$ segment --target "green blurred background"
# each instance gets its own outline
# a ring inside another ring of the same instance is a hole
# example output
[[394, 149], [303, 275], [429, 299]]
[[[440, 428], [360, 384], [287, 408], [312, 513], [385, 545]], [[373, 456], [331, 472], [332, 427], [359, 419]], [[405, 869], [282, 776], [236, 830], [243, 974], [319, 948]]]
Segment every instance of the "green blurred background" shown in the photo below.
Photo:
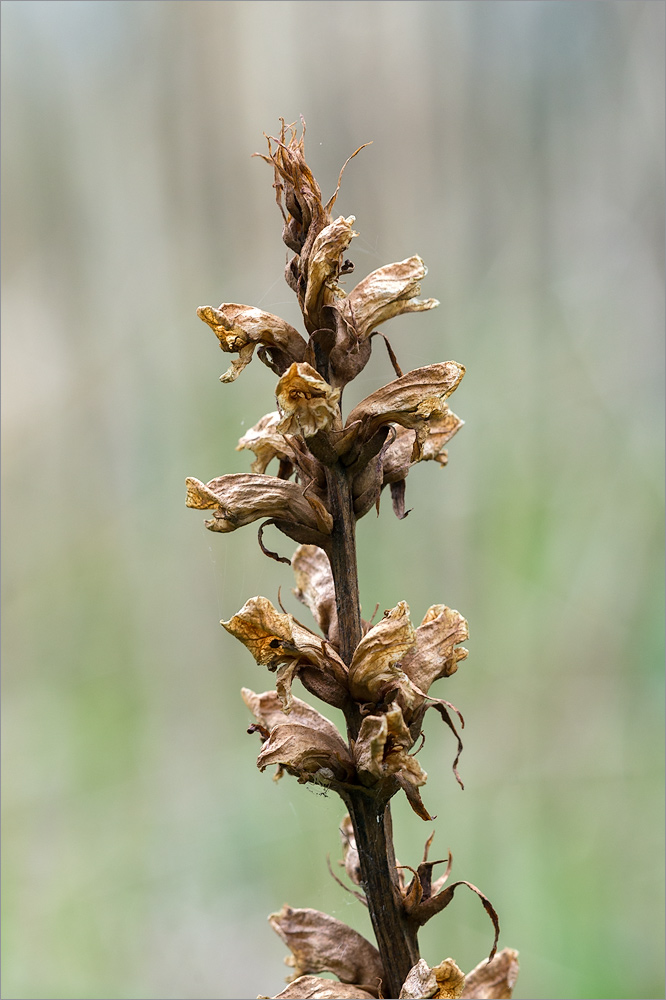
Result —
[[[660, 2], [4, 2], [2, 6], [4, 569], [4, 998], [245, 998], [281, 990], [285, 949], [265, 920], [284, 903], [320, 908], [370, 934], [368, 916], [327, 874], [325, 857], [339, 858], [339, 801], [258, 772], [239, 687], [270, 688], [272, 679], [218, 625], [255, 593], [282, 599], [298, 615], [289, 570], [262, 557], [252, 527], [224, 537], [205, 532], [201, 514], [185, 509], [184, 479], [248, 470], [250, 455], [233, 451], [238, 437], [273, 405], [274, 375], [257, 361], [230, 387], [217, 381], [229, 362], [194, 309], [230, 300], [260, 306], [298, 325], [299, 314], [283, 278], [285, 255], [269, 167], [250, 156], [286, 120], [307, 119], [307, 155], [327, 198], [343, 161], [361, 143], [374, 140], [347, 168], [336, 210], [356, 216], [355, 280], [381, 265], [419, 252], [430, 268], [422, 294], [440, 298], [441, 309], [386, 325], [403, 369], [454, 358], [468, 371], [451, 404], [467, 424], [449, 447], [449, 467], [417, 466], [408, 477], [408, 520], [395, 521], [388, 502], [358, 525], [365, 614], [406, 599], [417, 622], [432, 602], [458, 607], [470, 622], [469, 660], [438, 692], [458, 704], [467, 719], [462, 793], [449, 770], [454, 750], [450, 733], [433, 718], [420, 759], [430, 776], [423, 798], [437, 818], [435, 853], [454, 852], [454, 875], [480, 885], [501, 913], [502, 943], [522, 953], [517, 998], [663, 998], [662, 437], [664, 3]], [[466, 971], [487, 955], [493, 932], [477, 899], [463, 893], [422, 935], [423, 955], [432, 965], [451, 954]], [[430, 829], [399, 799], [394, 808], [398, 857], [414, 866]], [[350, 394], [349, 404], [393, 377], [381, 343]], [[268, 544], [289, 555], [294, 544], [269, 530]]]

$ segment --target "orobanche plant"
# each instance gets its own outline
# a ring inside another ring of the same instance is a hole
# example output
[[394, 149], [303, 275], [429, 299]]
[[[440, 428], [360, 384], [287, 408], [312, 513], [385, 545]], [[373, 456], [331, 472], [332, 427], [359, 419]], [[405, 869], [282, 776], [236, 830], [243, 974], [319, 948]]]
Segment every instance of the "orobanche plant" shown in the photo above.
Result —
[[[259, 694], [244, 688], [241, 695], [256, 721], [248, 731], [260, 735], [259, 769], [277, 765], [276, 779], [286, 773], [337, 792], [347, 810], [341, 824], [343, 863], [353, 893], [369, 911], [377, 947], [339, 921], [315, 909], [286, 906], [269, 921], [293, 954], [286, 960], [295, 973], [279, 998], [509, 998], [518, 970], [516, 951], [496, 952], [500, 924], [492, 904], [473, 884], [464, 881], [448, 882], [452, 859], [429, 861], [433, 833], [427, 839], [422, 860], [413, 867], [397, 864], [392, 841], [390, 800], [402, 790], [419, 818], [432, 820], [420, 794], [428, 776], [417, 761], [425, 715], [432, 708], [450, 729], [457, 748], [452, 770], [457, 782], [463, 720], [453, 704], [430, 693], [434, 681], [451, 676], [468, 653], [460, 644], [469, 634], [460, 612], [435, 603], [415, 628], [404, 600], [374, 625], [361, 617], [355, 543], [356, 522], [379, 504], [383, 488], [389, 486], [395, 515], [405, 518], [405, 482], [412, 465], [423, 460], [447, 464], [446, 445], [463, 423], [446, 405], [466, 370], [455, 361], [433, 363], [403, 374], [387, 341], [396, 378], [343, 415], [342, 391], [368, 364], [378, 327], [394, 316], [437, 307], [438, 300], [418, 298], [426, 267], [418, 255], [376, 269], [346, 294], [339, 281], [354, 270], [345, 254], [354, 236], [354, 216], [333, 218], [332, 211], [341, 183], [326, 204], [304, 156], [304, 134], [282, 122], [279, 138], [269, 137], [266, 160], [273, 168], [277, 202], [284, 220], [283, 240], [292, 253], [285, 274], [302, 310], [305, 336], [279, 317], [250, 306], [229, 303], [198, 308], [198, 315], [215, 333], [223, 351], [237, 355], [220, 380], [233, 383], [255, 354], [277, 375], [277, 409], [265, 415], [238, 443], [255, 455], [251, 473], [224, 475], [207, 483], [188, 478], [187, 506], [213, 511], [205, 527], [222, 534], [260, 520], [259, 543], [266, 554], [291, 565], [296, 577], [295, 596], [311, 610], [321, 635], [261, 596], [251, 597], [239, 612], [221, 624], [276, 676], [275, 689]], [[466, 976], [450, 957], [431, 969], [419, 955], [418, 929], [448, 905], [460, 885], [477, 893], [495, 928], [491, 954]], [[345, 713], [346, 734], [292, 690], [296, 677], [309, 694]], [[270, 524], [299, 545], [290, 561], [266, 549], [261, 533]], [[444, 863], [445, 872], [436, 879], [432, 870]], [[334, 973], [340, 982], [318, 976], [322, 972]], [[275, 459], [277, 474], [265, 472]]]

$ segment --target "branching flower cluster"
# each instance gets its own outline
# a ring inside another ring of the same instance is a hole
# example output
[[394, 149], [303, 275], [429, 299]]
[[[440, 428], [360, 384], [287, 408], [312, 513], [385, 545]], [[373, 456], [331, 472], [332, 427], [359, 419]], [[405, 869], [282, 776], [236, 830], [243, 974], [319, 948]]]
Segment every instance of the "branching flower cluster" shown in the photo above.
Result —
[[[374, 624], [361, 618], [355, 547], [356, 522], [379, 504], [387, 486], [397, 518], [405, 518], [405, 483], [412, 465], [420, 461], [448, 462], [445, 447], [463, 424], [446, 403], [466, 371], [455, 361], [438, 362], [403, 374], [390, 344], [386, 343], [397, 377], [362, 401], [343, 418], [343, 390], [368, 364], [377, 327], [398, 315], [432, 309], [438, 301], [418, 296], [427, 269], [418, 255], [377, 269], [345, 294], [340, 281], [354, 269], [345, 255], [355, 234], [353, 217], [331, 216], [340, 185], [326, 204], [304, 157], [304, 134], [283, 122], [279, 138], [269, 138], [266, 160], [273, 168], [276, 199], [284, 220], [283, 241], [292, 252], [285, 275], [301, 306], [306, 336], [278, 317], [253, 307], [231, 303], [199, 308], [198, 315], [216, 333], [222, 351], [236, 356], [220, 380], [233, 383], [256, 355], [277, 375], [276, 406], [239, 440], [238, 449], [252, 452], [251, 473], [224, 475], [207, 483], [187, 479], [187, 506], [212, 512], [205, 527], [222, 534], [260, 520], [259, 543], [266, 554], [293, 567], [296, 597], [310, 609], [320, 631], [316, 632], [264, 597], [253, 597], [224, 625], [275, 678], [275, 689], [258, 694], [244, 687], [242, 697], [256, 721], [248, 729], [262, 740], [256, 765], [330, 788], [340, 795], [348, 812], [342, 822], [343, 865], [351, 885], [347, 887], [369, 910], [378, 947], [339, 921], [316, 910], [285, 907], [269, 921], [291, 951], [292, 980], [279, 998], [509, 997], [518, 971], [515, 950], [496, 951], [500, 923], [490, 901], [469, 881], [448, 882], [452, 859], [429, 861], [432, 833], [417, 868], [397, 864], [393, 850], [389, 802], [401, 789], [419, 818], [432, 820], [420, 793], [428, 778], [417, 759], [426, 711], [434, 709], [451, 731], [455, 745], [452, 767], [457, 783], [463, 718], [450, 702], [429, 692], [436, 681], [452, 675], [466, 656], [467, 622], [457, 610], [435, 603], [416, 627], [403, 600]], [[431, 969], [419, 955], [417, 930], [449, 904], [461, 884], [477, 893], [495, 928], [490, 957], [465, 976], [451, 958]], [[348, 731], [343, 735], [330, 720], [292, 691], [296, 678], [310, 695], [343, 711]], [[269, 524], [299, 544], [291, 561], [267, 549], [262, 534]], [[444, 874], [435, 879], [432, 869], [446, 863]], [[337, 975], [339, 983], [318, 976], [322, 971]], [[278, 463], [276, 475], [266, 474], [272, 462]]]

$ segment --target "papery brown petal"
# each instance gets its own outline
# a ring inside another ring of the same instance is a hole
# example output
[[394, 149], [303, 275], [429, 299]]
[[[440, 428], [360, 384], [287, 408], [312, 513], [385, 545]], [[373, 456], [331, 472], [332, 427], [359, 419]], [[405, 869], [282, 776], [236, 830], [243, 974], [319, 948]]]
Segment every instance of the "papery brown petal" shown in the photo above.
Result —
[[424, 959], [420, 959], [410, 970], [403, 984], [400, 994], [400, 1000], [420, 1000], [434, 997], [437, 991], [437, 982], [434, 974]]
[[348, 813], [343, 819], [340, 830], [343, 848], [343, 857], [345, 870], [348, 876], [353, 883], [360, 886], [362, 881], [358, 851], [352, 823]]
[[397, 665], [414, 642], [415, 631], [409, 618], [409, 606], [404, 602], [400, 602], [396, 607], [386, 612], [383, 619], [368, 631], [356, 648], [349, 671], [350, 693], [355, 700], [362, 703], [379, 703], [390, 690], [408, 682], [404, 674]]
[[405, 427], [415, 429], [416, 433], [414, 460], [420, 457], [422, 444], [427, 438], [429, 421], [440, 418], [446, 411], [444, 401], [456, 388], [465, 373], [464, 367], [455, 362], [451, 361], [431, 365], [416, 369], [389, 383], [365, 399], [352, 410], [347, 419], [346, 427], [358, 420], [363, 421], [363, 438], [368, 439], [381, 426], [387, 423], [397, 423]]
[[256, 474], [264, 474], [269, 462], [275, 458], [282, 462], [286, 461], [293, 464], [295, 460], [294, 450], [285, 436], [276, 429], [281, 418], [278, 410], [265, 415], [249, 430], [239, 440], [236, 451], [249, 450], [257, 456], [251, 465], [251, 471]]
[[447, 958], [432, 969], [437, 982], [437, 991], [434, 996], [434, 1000], [459, 1000], [462, 996], [462, 991], [464, 986], [465, 978], [464, 974], [452, 958]]
[[268, 917], [272, 927], [292, 951], [294, 958], [295, 976], [326, 971], [332, 972], [344, 983], [360, 983], [375, 984], [385, 979], [382, 963], [377, 949], [358, 933], [329, 915], [313, 909], [294, 909], [285, 904], [280, 912]]
[[312, 976], [301, 976], [290, 984], [272, 1000], [376, 1000], [377, 992], [369, 993], [354, 985], [337, 982]]
[[447, 464], [447, 453], [444, 447], [453, 437], [464, 424], [463, 420], [450, 410], [448, 406], [444, 405], [442, 414], [429, 420], [427, 429], [428, 433], [422, 445], [421, 460], [435, 460], [442, 466]]
[[319, 232], [313, 243], [308, 266], [307, 283], [304, 304], [304, 312], [307, 320], [315, 327], [321, 326], [320, 315], [322, 306], [328, 304], [343, 294], [336, 284], [342, 262], [342, 256], [348, 247], [353, 237], [358, 235], [352, 228], [355, 219], [353, 215], [346, 218], [341, 216]]
[[403, 261], [383, 266], [370, 274], [353, 289], [346, 298], [336, 303], [336, 307], [353, 328], [360, 339], [367, 338], [375, 327], [393, 317], [408, 312], [428, 310], [440, 304], [437, 299], [421, 300], [415, 297], [420, 293], [420, 282], [428, 271], [420, 257], [413, 256]]
[[449, 676], [455, 672], [459, 661], [467, 656], [467, 650], [454, 648], [468, 638], [468, 629], [466, 621], [459, 612], [441, 604], [429, 607], [421, 623], [416, 629], [414, 646], [406, 653], [401, 663], [401, 668], [404, 672], [422, 692], [427, 693], [432, 683], [440, 677]]
[[224, 382], [232, 382], [251, 360], [255, 346], [262, 345], [283, 361], [283, 371], [293, 362], [302, 360], [307, 343], [292, 326], [280, 318], [255, 307], [233, 303], [222, 303], [218, 309], [208, 306], [197, 308], [197, 314], [217, 335], [222, 350], [229, 353], [239, 353], [239, 358], [220, 379]]
[[198, 509], [214, 509], [213, 518], [203, 524], [212, 531], [229, 532], [257, 520], [270, 517], [302, 526], [323, 536], [331, 532], [320, 511], [313, 510], [312, 498], [308, 498], [300, 485], [271, 476], [248, 474], [230, 474], [213, 480], [205, 484], [194, 478], [185, 479], [188, 488], [186, 505]]
[[412, 741], [411, 735], [405, 724], [400, 708], [395, 704], [384, 714], [366, 716], [363, 720], [354, 747], [354, 757], [361, 781], [368, 785], [382, 776], [394, 775], [408, 794], [408, 798], [412, 801], [411, 790], [426, 783], [427, 776], [414, 757], [406, 752]]
[[333, 646], [337, 646], [338, 638], [338, 626], [334, 584], [328, 556], [319, 546], [303, 545], [296, 550], [291, 562], [296, 579], [295, 597], [309, 608], [323, 633]]
[[277, 384], [276, 395], [279, 409], [282, 416], [277, 429], [284, 434], [300, 434], [309, 439], [322, 430], [332, 430], [341, 428], [339, 407], [340, 389], [331, 387], [314, 368], [305, 362], [293, 363]]
[[489, 963], [486, 959], [480, 963], [466, 976], [461, 1000], [510, 1000], [519, 972], [518, 953], [515, 949], [504, 948]]
[[347, 781], [354, 775], [354, 766], [348, 749], [337, 731], [334, 736], [327, 731], [313, 729], [308, 725], [288, 723], [273, 728], [268, 740], [264, 743], [257, 759], [257, 765], [262, 772], [270, 764], [278, 764], [297, 776], [300, 782], [312, 780], [322, 784], [330, 784], [332, 780]]
[[332, 740], [341, 738], [337, 727], [314, 708], [298, 698], [292, 696], [289, 714], [285, 713], [277, 691], [268, 691], [258, 694], [247, 688], [241, 688], [241, 694], [244, 701], [259, 723], [271, 731], [277, 726], [289, 723], [296, 723], [307, 727], [312, 730], [323, 734]]
[[221, 622], [224, 628], [238, 639], [249, 649], [256, 661], [272, 670], [278, 669], [276, 687], [284, 711], [289, 712], [292, 703], [291, 684], [296, 673], [308, 670], [319, 672], [326, 678], [325, 686], [334, 693], [329, 702], [341, 707], [347, 696], [347, 668], [331, 645], [298, 623], [291, 615], [279, 613], [267, 598], [256, 597], [249, 600], [240, 611], [227, 622]]

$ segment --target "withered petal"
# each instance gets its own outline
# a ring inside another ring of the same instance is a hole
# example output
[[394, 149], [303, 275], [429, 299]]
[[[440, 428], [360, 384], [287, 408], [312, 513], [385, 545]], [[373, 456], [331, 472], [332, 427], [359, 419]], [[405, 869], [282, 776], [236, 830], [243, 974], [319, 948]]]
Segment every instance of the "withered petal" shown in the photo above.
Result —
[[298, 484], [271, 476], [251, 474], [230, 474], [213, 480], [205, 484], [194, 478], [186, 478], [187, 492], [186, 506], [200, 509], [213, 509], [213, 519], [203, 522], [212, 531], [229, 532], [263, 518], [272, 518], [316, 531], [324, 536], [330, 533], [329, 521], [322, 513], [323, 509], [333, 525], [331, 515], [325, 508], [314, 510], [312, 498], [304, 494], [303, 488]]
[[291, 562], [296, 580], [295, 597], [309, 608], [323, 633], [332, 645], [337, 646], [338, 638], [338, 626], [334, 583], [328, 557], [321, 547], [311, 545], [302, 545], [295, 552]]
[[415, 642], [412, 648], [408, 650], [401, 662], [401, 668], [410, 679], [423, 693], [427, 693], [432, 683], [440, 677], [449, 676], [456, 671], [459, 661], [467, 656], [467, 650], [454, 648], [460, 643], [466, 640], [469, 634], [466, 621], [459, 612], [440, 603], [430, 607], [415, 632]]
[[437, 989], [437, 982], [434, 974], [424, 959], [420, 959], [410, 970], [403, 984], [400, 994], [400, 1000], [426, 1000], [435, 996]]
[[244, 701], [259, 723], [271, 731], [277, 726], [289, 723], [296, 723], [326, 735], [330, 740], [341, 739], [338, 729], [333, 723], [311, 706], [297, 697], [292, 696], [289, 714], [285, 713], [277, 691], [272, 690], [258, 694], [247, 688], [241, 688], [241, 694]]
[[306, 342], [294, 328], [281, 318], [254, 307], [233, 303], [222, 303], [219, 308], [206, 306], [197, 308], [197, 314], [214, 332], [218, 338], [222, 350], [228, 353], [239, 353], [239, 358], [221, 378], [223, 382], [233, 382], [251, 360], [254, 349], [257, 345], [262, 345], [270, 351], [278, 351], [287, 359], [286, 368], [290, 362], [302, 360], [305, 352]]
[[510, 948], [504, 948], [491, 961], [485, 960], [480, 963], [466, 976], [463, 991], [461, 995], [462, 1000], [510, 1000], [519, 973], [518, 952]]
[[347, 782], [354, 774], [354, 765], [348, 749], [337, 731], [333, 734], [326, 730], [313, 729], [308, 725], [288, 722], [274, 727], [268, 739], [263, 744], [257, 760], [257, 765], [261, 771], [271, 764], [280, 765], [297, 776], [300, 782], [313, 781], [327, 785], [336, 780]]
[[281, 417], [278, 429], [283, 434], [301, 434], [308, 439], [321, 431], [342, 429], [339, 408], [340, 389], [331, 387], [307, 362], [293, 363], [279, 381], [276, 388], [276, 396]]
[[405, 688], [405, 698], [409, 693], [410, 682], [397, 665], [415, 640], [415, 631], [410, 621], [408, 605], [403, 600], [394, 608], [386, 612], [382, 620], [368, 631], [356, 648], [349, 671], [350, 693], [357, 702], [378, 704], [393, 688]]
[[427, 440], [429, 422], [440, 418], [446, 413], [444, 401], [457, 387], [466, 371], [458, 362], [451, 361], [431, 365], [416, 369], [389, 383], [359, 403], [348, 415], [346, 427], [359, 420], [363, 423], [363, 438], [368, 440], [379, 427], [387, 423], [396, 423], [416, 431], [412, 462], [421, 457], [423, 443]]
[[287, 438], [276, 429], [281, 418], [278, 411], [274, 411], [264, 416], [240, 438], [236, 447], [237, 451], [248, 450], [254, 453], [256, 457], [251, 466], [251, 471], [256, 474], [264, 474], [267, 467], [274, 458], [293, 463], [295, 459], [295, 453]]
[[366, 992], [358, 986], [312, 976], [302, 976], [292, 982], [272, 1000], [376, 1000], [377, 993], [370, 993]]
[[343, 294], [336, 284], [342, 262], [342, 256], [347, 249], [353, 237], [359, 235], [352, 228], [355, 216], [344, 217], [340, 216], [319, 232], [313, 243], [309, 261], [307, 276], [307, 284], [304, 303], [304, 314], [313, 326], [320, 326], [320, 314], [322, 306], [327, 305]]
[[385, 979], [382, 963], [377, 949], [361, 935], [337, 919], [314, 909], [294, 909], [285, 904], [280, 912], [270, 916], [268, 921], [292, 952], [296, 977], [309, 973], [328, 971], [336, 975], [344, 983], [360, 983], [375, 984]]
[[367, 338], [375, 327], [395, 316], [408, 312], [428, 310], [440, 305], [437, 299], [417, 299], [420, 290], [420, 282], [427, 273], [427, 269], [421, 258], [415, 255], [402, 261], [380, 267], [358, 283], [346, 298], [338, 301], [336, 306], [360, 339]]

